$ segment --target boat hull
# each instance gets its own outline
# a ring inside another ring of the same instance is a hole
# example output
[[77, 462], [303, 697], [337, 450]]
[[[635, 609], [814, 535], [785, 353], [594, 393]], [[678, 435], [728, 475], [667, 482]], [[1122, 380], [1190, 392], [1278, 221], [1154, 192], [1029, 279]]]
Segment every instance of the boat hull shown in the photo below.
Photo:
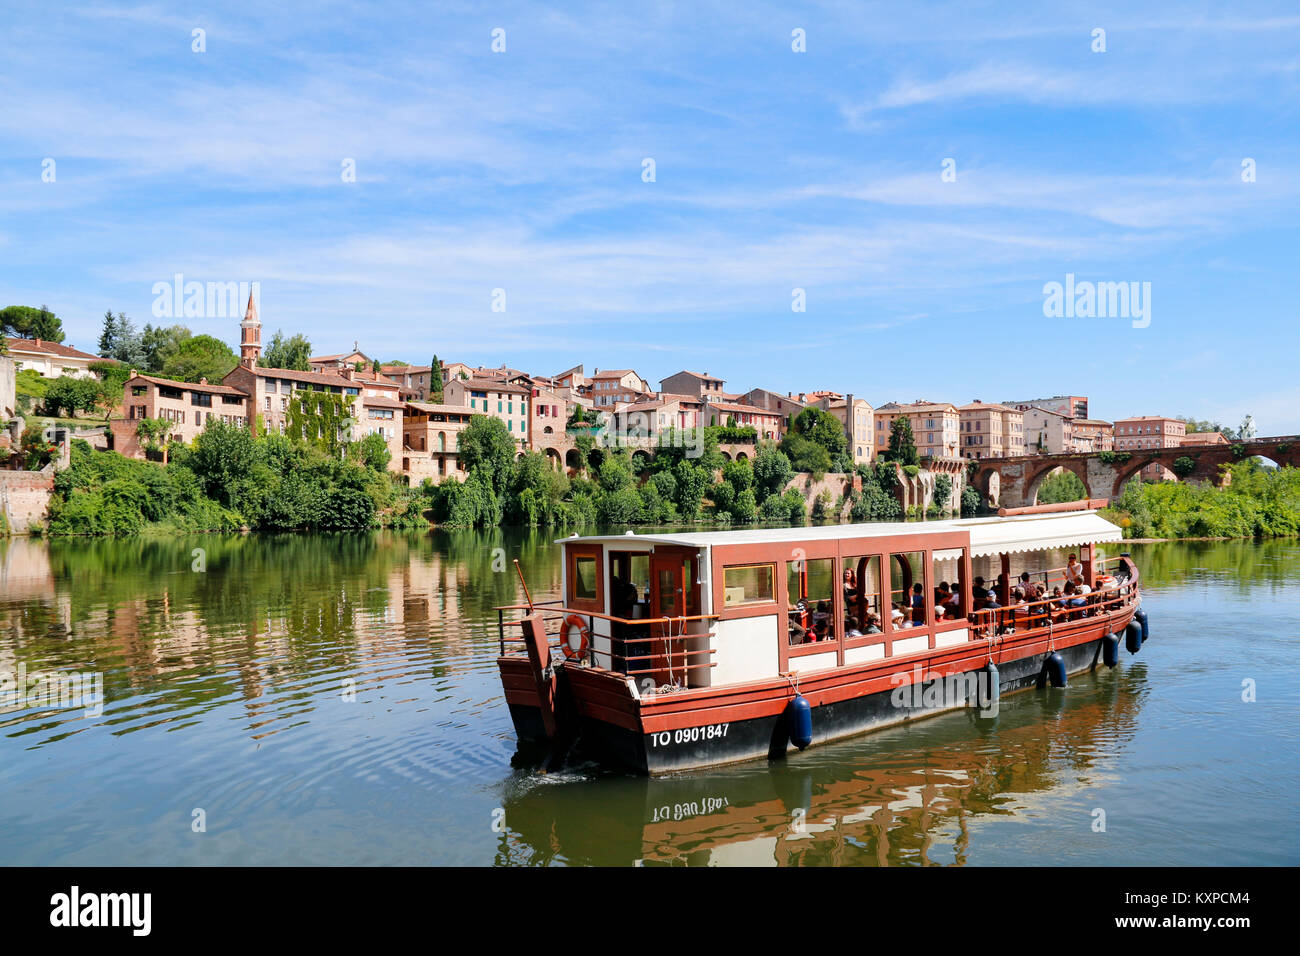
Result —
[[[780, 759], [796, 747], [790, 742], [785, 714], [778, 714], [727, 723], [723, 731], [693, 735], [695, 728], [647, 733], [599, 719], [580, 718], [579, 753], [603, 763], [612, 763], [634, 772], [657, 775], [761, 758]], [[978, 707], [977, 678], [980, 668], [957, 672], [968, 677], [966, 682], [940, 678], [813, 707], [813, 746], [952, 711]], [[1006, 694], [1043, 684], [1046, 652], [999, 664], [999, 694]], [[1058, 649], [1065, 661], [1067, 673], [1085, 672], [1101, 666], [1102, 639]], [[719, 725], [707, 723], [707, 712], [700, 714], [705, 728]]]

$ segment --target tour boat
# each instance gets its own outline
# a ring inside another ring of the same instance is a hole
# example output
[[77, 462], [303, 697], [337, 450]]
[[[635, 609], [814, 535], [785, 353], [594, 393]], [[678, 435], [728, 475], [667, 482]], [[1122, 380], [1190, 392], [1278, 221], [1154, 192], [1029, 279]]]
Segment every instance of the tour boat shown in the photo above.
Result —
[[[983, 717], [995, 715], [1000, 695], [1030, 687], [1065, 686], [1069, 674], [1118, 663], [1120, 639], [1135, 654], [1147, 636], [1137, 568], [1128, 553], [1105, 559], [1096, 546], [1121, 541], [1121, 530], [1096, 513], [1097, 502], [1083, 502], [1070, 511], [1058, 505], [1003, 510], [997, 517], [722, 531], [579, 536], [564, 538], [560, 600], [515, 604], [499, 608], [500, 674], [518, 739], [548, 746], [552, 764], [573, 748], [596, 761], [651, 775], [759, 758], [779, 759], [789, 751], [956, 709], [974, 706]], [[1066, 567], [1044, 568], [1051, 551], [1075, 551]], [[1052, 590], [1070, 584], [1066, 597], [1052, 597]]]

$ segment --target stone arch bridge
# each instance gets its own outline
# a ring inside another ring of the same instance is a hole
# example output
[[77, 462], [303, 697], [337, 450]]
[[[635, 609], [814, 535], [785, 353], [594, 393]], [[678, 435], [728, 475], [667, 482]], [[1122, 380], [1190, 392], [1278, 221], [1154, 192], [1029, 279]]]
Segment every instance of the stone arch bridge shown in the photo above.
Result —
[[[1047, 455], [984, 459], [977, 461], [972, 484], [991, 507], [1019, 507], [1035, 505], [1041, 482], [1057, 468], [1064, 468], [1080, 478], [1090, 498], [1113, 498], [1119, 494], [1124, 484], [1148, 465], [1159, 464], [1178, 475], [1179, 479], [1223, 484], [1222, 467], [1255, 456], [1267, 457], [1280, 465], [1300, 466], [1300, 436], [1282, 436], [1226, 444], [1184, 445], [1166, 448], [1136, 449], [1128, 451]], [[1175, 463], [1185, 458], [1192, 462], [1191, 470], [1175, 468]]]

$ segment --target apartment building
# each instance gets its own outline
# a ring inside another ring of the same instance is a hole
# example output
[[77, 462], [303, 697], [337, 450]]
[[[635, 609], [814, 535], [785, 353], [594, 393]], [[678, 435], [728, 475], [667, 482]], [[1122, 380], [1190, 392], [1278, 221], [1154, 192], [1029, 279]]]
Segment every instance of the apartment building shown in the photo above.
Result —
[[521, 451], [529, 448], [529, 407], [532, 388], [510, 383], [504, 380], [481, 378], [453, 379], [444, 388], [444, 401], [447, 405], [467, 408], [473, 413], [483, 414], [502, 419]]
[[197, 383], [181, 382], [139, 374], [133, 373], [124, 385], [123, 404], [125, 418], [113, 420], [110, 424], [114, 449], [124, 455], [137, 458], [145, 458], [146, 450], [138, 432], [140, 423], [147, 419], [171, 422], [170, 436], [181, 442], [189, 442], [198, 436], [212, 419], [243, 428], [249, 427], [248, 396], [239, 389], [222, 384], [210, 384], [204, 379]]
[[414, 366], [393, 363], [380, 366], [381, 375], [399, 385], [401, 400], [414, 400], [423, 401], [428, 397], [431, 386], [432, 370], [430, 366]]
[[450, 474], [462, 480], [465, 475], [464, 465], [459, 459], [459, 435], [468, 425], [472, 416], [467, 407], [440, 403], [407, 402], [404, 409], [401, 461], [401, 470], [408, 475], [412, 484], [417, 484], [427, 478], [437, 483]]
[[777, 439], [783, 437], [795, 417], [808, 405], [790, 394], [784, 395], [761, 388], [755, 388], [744, 394], [738, 399], [741, 403], [759, 407], [778, 414], [781, 420], [778, 430]]
[[719, 400], [709, 400], [705, 412], [709, 417], [709, 424], [747, 426], [754, 427], [760, 440], [778, 440], [782, 426], [782, 418], [779, 413], [745, 403]]
[[918, 453], [921, 457], [955, 458], [960, 456], [960, 414], [956, 406], [950, 403], [936, 403], [920, 399], [912, 403], [890, 402], [875, 409], [875, 445], [881, 452], [888, 449], [893, 421], [900, 417], [906, 417], [909, 421]]
[[1005, 401], [1002, 404], [1023, 412], [1032, 407], [1042, 408], [1067, 418], [1076, 419], [1088, 419], [1088, 398], [1084, 396], [1054, 396], [1049, 398], [1040, 398], [1027, 400]]
[[660, 393], [687, 395], [706, 401], [725, 400], [723, 389], [725, 381], [705, 373], [683, 370], [660, 381]]
[[598, 408], [607, 408], [620, 403], [629, 403], [647, 401], [654, 397], [647, 382], [632, 369], [597, 371], [587, 380], [593, 405]]
[[961, 458], [978, 459], [1020, 456], [1025, 454], [1024, 412], [1005, 405], [976, 400], [969, 404], [959, 407]]
[[[1183, 420], [1166, 416], [1148, 415], [1117, 420], [1114, 424], [1114, 451], [1126, 451], [1141, 449], [1181, 447], [1187, 437], [1186, 424]], [[1140, 470], [1142, 479], [1148, 481], [1176, 480], [1177, 475], [1162, 465], [1153, 463]]]

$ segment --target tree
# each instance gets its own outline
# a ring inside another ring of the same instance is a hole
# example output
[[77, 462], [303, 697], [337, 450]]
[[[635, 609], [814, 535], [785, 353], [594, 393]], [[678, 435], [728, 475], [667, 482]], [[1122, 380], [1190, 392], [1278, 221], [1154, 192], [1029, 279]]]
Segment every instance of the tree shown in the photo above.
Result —
[[835, 416], [824, 410], [814, 407], [807, 407], [794, 420], [790, 434], [798, 434], [825, 448], [830, 459], [834, 459], [846, 450], [847, 442], [843, 426]]
[[60, 318], [53, 313], [44, 304], [37, 308], [22, 306], [8, 306], [0, 311], [0, 335], [22, 338], [39, 339], [56, 343], [64, 342], [65, 335]]
[[106, 310], [104, 320], [98, 343], [99, 353], [102, 357], [113, 357], [116, 350], [119, 336], [117, 320], [112, 310]]
[[262, 363], [267, 367], [304, 371], [310, 371], [311, 342], [300, 333], [286, 338], [281, 330], [277, 330], [272, 338], [270, 345], [264, 350]]
[[832, 464], [831, 455], [825, 447], [797, 431], [792, 431], [783, 438], [780, 447], [796, 471], [823, 474], [829, 470]]
[[434, 354], [431, 361], [430, 378], [430, 384], [428, 394], [430, 401], [434, 403], [442, 403], [444, 399], [443, 390], [443, 384], [442, 366], [436, 354]]
[[916, 448], [913, 433], [908, 418], [904, 416], [897, 416], [892, 423], [888, 450], [886, 454], [888, 460], [904, 465], [919, 465], [919, 455]]
[[361, 464], [374, 471], [382, 473], [386, 471], [392, 456], [385, 438], [377, 433], [371, 433], [356, 444], [356, 456]]
[[478, 471], [483, 474], [491, 490], [498, 496], [505, 490], [514, 458], [516, 445], [505, 423], [499, 419], [485, 415], [473, 415], [458, 439], [459, 456], [468, 471]]
[[756, 487], [756, 496], [764, 500], [771, 494], [781, 492], [793, 473], [790, 460], [773, 442], [762, 442], [757, 447], [753, 470]]
[[75, 417], [76, 411], [92, 411], [101, 401], [101, 389], [98, 380], [69, 376], [61, 376], [49, 384], [44, 399], [45, 408], [57, 417], [60, 410], [66, 409], [71, 417]]
[[181, 381], [196, 382], [204, 378], [211, 382], [218, 382], [238, 365], [238, 359], [232, 349], [222, 341], [210, 335], [199, 335], [185, 339], [166, 355], [161, 372], [163, 377]]
[[[154, 327], [147, 323], [139, 337], [140, 369], [150, 374], [156, 374], [161, 371], [167, 355], [173, 352], [186, 340], [193, 335], [187, 327], [180, 325]], [[134, 350], [129, 343], [125, 351], [129, 353]], [[122, 362], [127, 358], [120, 358]]]

